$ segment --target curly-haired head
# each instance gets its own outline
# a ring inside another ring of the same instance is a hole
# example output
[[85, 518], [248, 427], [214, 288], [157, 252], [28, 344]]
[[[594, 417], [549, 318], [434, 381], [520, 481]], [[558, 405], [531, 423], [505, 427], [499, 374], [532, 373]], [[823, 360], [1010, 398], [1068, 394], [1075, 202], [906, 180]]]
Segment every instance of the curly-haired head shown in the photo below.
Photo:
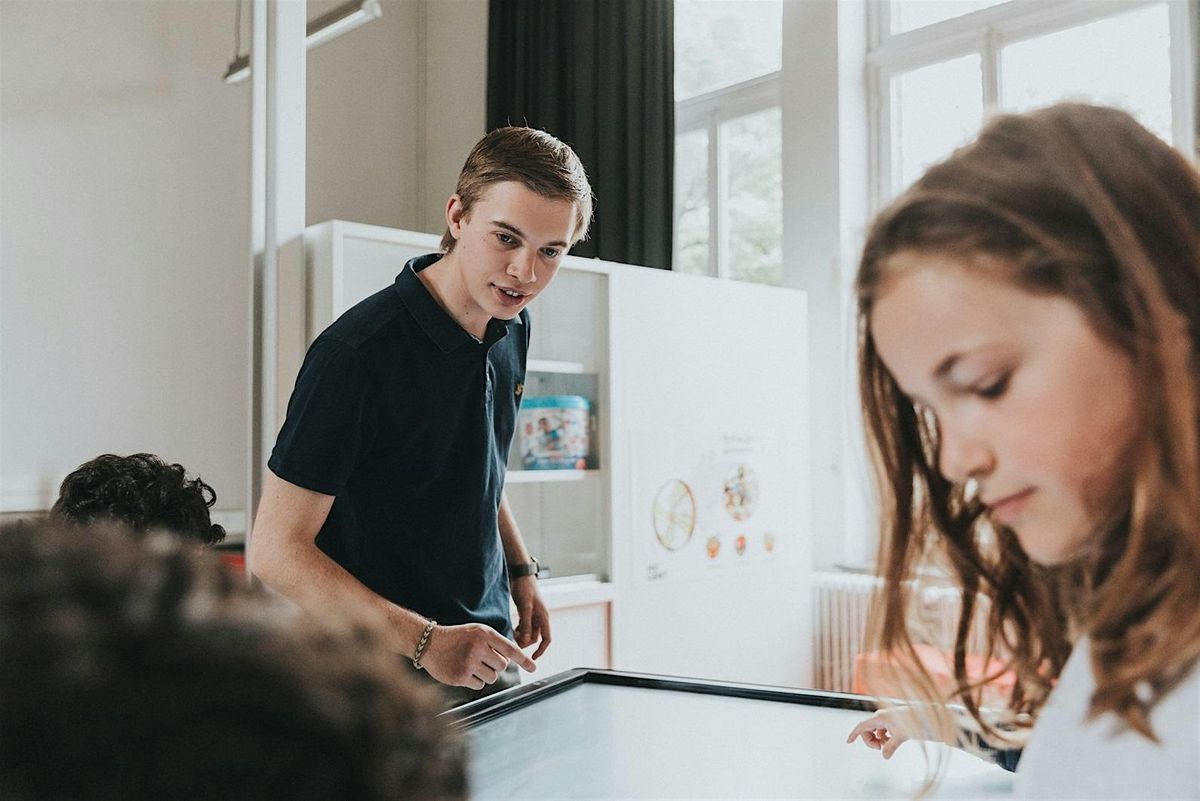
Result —
[[216, 502], [216, 492], [199, 478], [189, 479], [182, 465], [168, 463], [153, 454], [140, 453], [128, 456], [102, 455], [82, 465], [66, 477], [60, 486], [60, 494], [51, 511], [76, 525], [111, 519], [125, 524], [138, 533], [164, 528], [209, 545], [221, 542], [225, 536], [225, 528], [211, 522], [209, 510]]
[[149, 799], [255, 801], [262, 799], [462, 799], [467, 793], [461, 736], [439, 717], [440, 697], [398, 670], [397, 658], [373, 631], [306, 617], [284, 601], [252, 588], [222, 568], [215, 554], [191, 547], [177, 536], [155, 532], [138, 539], [112, 525], [90, 524], [85, 537], [59, 520], [0, 527], [0, 739], [0, 797], [8, 799]]

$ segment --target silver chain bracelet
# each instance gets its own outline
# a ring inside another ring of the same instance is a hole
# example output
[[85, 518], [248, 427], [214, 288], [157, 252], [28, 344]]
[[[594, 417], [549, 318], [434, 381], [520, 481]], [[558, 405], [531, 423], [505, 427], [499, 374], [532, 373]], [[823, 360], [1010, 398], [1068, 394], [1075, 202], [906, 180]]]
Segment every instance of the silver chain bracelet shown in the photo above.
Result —
[[437, 626], [437, 622], [433, 619], [429, 619], [417, 646], [412, 662], [413, 666], [418, 670], [422, 669], [421, 660], [427, 647], [433, 629]]

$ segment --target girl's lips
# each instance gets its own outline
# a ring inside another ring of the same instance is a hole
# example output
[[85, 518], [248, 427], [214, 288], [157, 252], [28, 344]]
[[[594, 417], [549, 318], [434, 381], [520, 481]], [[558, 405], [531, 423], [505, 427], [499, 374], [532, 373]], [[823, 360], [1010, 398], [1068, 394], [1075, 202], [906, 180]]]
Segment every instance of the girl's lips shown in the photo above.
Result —
[[1027, 506], [1028, 500], [1035, 491], [1031, 488], [1009, 496], [1003, 497], [993, 504], [988, 504], [992, 517], [1004, 525], [1011, 527]]

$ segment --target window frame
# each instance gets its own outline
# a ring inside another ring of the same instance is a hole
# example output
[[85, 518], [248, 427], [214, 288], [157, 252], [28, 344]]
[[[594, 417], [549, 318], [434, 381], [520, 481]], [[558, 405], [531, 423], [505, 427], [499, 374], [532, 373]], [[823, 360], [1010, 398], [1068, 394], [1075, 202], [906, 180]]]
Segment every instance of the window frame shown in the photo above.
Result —
[[[781, 69], [675, 102], [675, 143], [683, 135], [697, 131], [707, 131], [709, 232], [708, 275], [720, 278], [734, 278], [729, 261], [729, 224], [724, 202], [728, 192], [729, 178], [721, 140], [721, 127], [730, 121], [781, 106], [780, 83]], [[672, 250], [673, 262], [678, 262], [679, 244], [679, 208], [677, 204], [673, 210], [674, 226]]]
[[1173, 145], [1192, 158], [1196, 153], [1196, 90], [1193, 18], [1186, 0], [1038, 0], [1014, 0], [902, 33], [890, 34], [891, 0], [868, 0], [868, 50], [866, 55], [869, 139], [869, 195], [873, 213], [884, 207], [893, 195], [891, 79], [899, 74], [973, 53], [980, 55], [984, 121], [1000, 111], [1002, 53], [1007, 45], [1073, 28], [1141, 8], [1165, 4], [1169, 14]]

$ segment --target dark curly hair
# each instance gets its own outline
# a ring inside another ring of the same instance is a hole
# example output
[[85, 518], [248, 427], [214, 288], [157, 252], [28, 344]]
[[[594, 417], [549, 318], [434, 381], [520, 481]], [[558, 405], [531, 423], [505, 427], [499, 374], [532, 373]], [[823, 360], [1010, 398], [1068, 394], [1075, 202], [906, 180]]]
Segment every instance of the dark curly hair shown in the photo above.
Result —
[[59, 497], [50, 512], [74, 523], [83, 524], [104, 520], [115, 520], [142, 534], [154, 529], [165, 528], [208, 545], [222, 542], [226, 533], [223, 527], [211, 522], [209, 510], [216, 502], [215, 490], [199, 478], [188, 479], [184, 468], [178, 464], [169, 464], [153, 454], [139, 453], [128, 456], [102, 455], [82, 465], [67, 476], [61, 484]]
[[0, 797], [20, 801], [35, 799], [225, 801], [360, 799], [461, 799], [467, 796], [462, 736], [437, 715], [442, 703], [434, 688], [420, 686], [398, 669], [396, 659], [373, 630], [302, 616], [292, 605], [249, 586], [222, 568], [215, 553], [193, 548], [176, 536], [156, 531], [139, 538], [113, 524], [87, 524], [87, 536], [54, 518], [0, 527], [0, 750]]

